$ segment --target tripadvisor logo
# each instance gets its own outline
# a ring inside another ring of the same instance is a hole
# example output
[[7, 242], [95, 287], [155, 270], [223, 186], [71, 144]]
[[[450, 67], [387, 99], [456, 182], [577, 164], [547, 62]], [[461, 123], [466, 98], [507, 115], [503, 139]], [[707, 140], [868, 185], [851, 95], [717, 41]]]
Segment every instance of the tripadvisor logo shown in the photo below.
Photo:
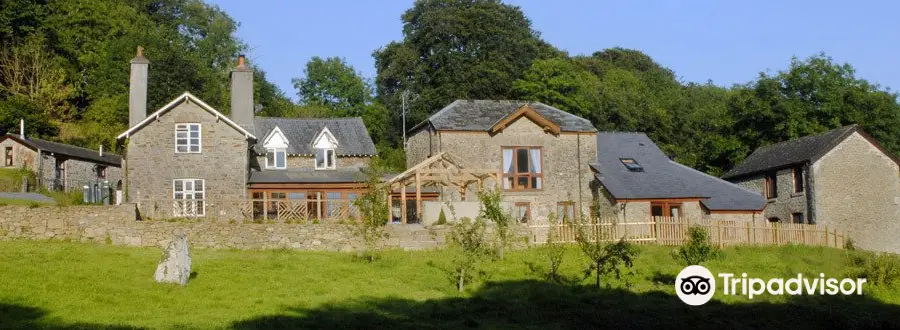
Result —
[[[839, 294], [848, 295], [861, 295], [863, 286], [868, 280], [862, 278], [852, 279], [846, 278], [842, 279], [828, 278], [821, 272], [818, 277], [807, 277], [801, 273], [796, 276], [786, 280], [782, 278], [774, 278], [767, 280], [749, 277], [747, 273], [742, 273], [739, 278], [732, 273], [718, 273], [718, 277], [722, 280], [723, 295], [745, 295], [749, 300], [764, 293], [772, 295], [835, 295]], [[716, 279], [709, 270], [702, 266], [692, 265], [683, 269], [677, 276], [675, 280], [675, 290], [678, 297], [688, 305], [697, 306], [707, 303], [715, 293], [716, 287]]]

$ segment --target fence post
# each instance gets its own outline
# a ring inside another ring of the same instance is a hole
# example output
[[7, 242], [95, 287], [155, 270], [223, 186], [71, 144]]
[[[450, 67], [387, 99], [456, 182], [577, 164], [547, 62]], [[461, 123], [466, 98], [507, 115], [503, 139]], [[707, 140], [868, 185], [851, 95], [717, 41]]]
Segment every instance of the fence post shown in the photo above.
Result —
[[749, 241], [750, 245], [753, 245], [753, 240], [751, 237], [751, 228], [752, 222], [748, 222], [747, 225], [747, 240]]
[[839, 247], [837, 241], [837, 230], [835, 227], [834, 232], [834, 237], [835, 247]]
[[778, 246], [779, 241], [778, 236], [778, 222], [775, 222], [772, 224], [773, 228], [773, 240], [775, 245]]

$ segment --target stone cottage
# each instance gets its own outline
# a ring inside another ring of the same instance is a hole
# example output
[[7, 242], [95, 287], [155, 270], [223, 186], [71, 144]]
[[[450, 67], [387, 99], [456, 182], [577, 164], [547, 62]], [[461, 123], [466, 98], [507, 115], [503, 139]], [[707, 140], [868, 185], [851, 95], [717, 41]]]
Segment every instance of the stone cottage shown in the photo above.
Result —
[[132, 62], [129, 105], [130, 128], [118, 136], [125, 149], [126, 187], [128, 199], [136, 203], [143, 212], [162, 217], [213, 216], [236, 219], [248, 217], [275, 216], [280, 212], [317, 218], [336, 216], [337, 208], [348, 209], [348, 201], [356, 198], [365, 180], [360, 171], [375, 154], [375, 148], [360, 118], [307, 119], [258, 117], [254, 114], [253, 87], [253, 73], [242, 55], [231, 74], [231, 115], [227, 116], [189, 93], [183, 94], [150, 115], [146, 113], [146, 92], [149, 61], [142, 55], [140, 47]]
[[94, 150], [25, 136], [23, 132], [18, 135], [8, 134], [0, 137], [0, 148], [4, 151], [3, 168], [25, 168], [35, 173], [39, 185], [51, 190], [69, 191], [80, 190], [86, 185], [91, 186], [99, 184], [106, 180], [111, 187], [121, 186], [122, 173], [120, 156], [100, 150]]
[[592, 184], [592, 191], [598, 201], [599, 212], [606, 216], [614, 216], [618, 222], [645, 222], [654, 217], [750, 221], [760, 220], [766, 202], [757, 192], [709, 175], [675, 162], [667, 156], [644, 133], [600, 132], [597, 136], [597, 161], [590, 165], [596, 179]]
[[819, 134], [787, 141], [759, 148], [733, 169], [725, 174], [723, 178], [754, 190], [767, 200], [764, 216], [770, 221], [815, 224], [823, 225], [845, 231], [858, 247], [880, 251], [900, 252], [900, 168], [896, 157], [882, 148], [877, 141], [855, 124]]
[[[587, 213], [591, 202], [590, 182], [594, 178], [588, 165], [596, 156], [596, 129], [588, 120], [539, 102], [484, 100], [456, 100], [410, 130], [407, 146], [407, 167], [419, 171], [413, 179], [412, 170], [398, 176], [391, 181], [405, 187], [417, 178], [421, 186], [424, 176], [433, 175], [432, 183], [440, 188], [434, 198], [441, 200], [471, 200], [477, 185], [499, 181], [504, 200], [513, 205], [513, 213], [518, 221], [532, 224], [546, 220], [549, 212], [576, 214]], [[423, 167], [442, 161], [446, 175]], [[446, 189], [455, 182], [460, 183], [455, 189]], [[407, 173], [410, 180], [403, 181]]]

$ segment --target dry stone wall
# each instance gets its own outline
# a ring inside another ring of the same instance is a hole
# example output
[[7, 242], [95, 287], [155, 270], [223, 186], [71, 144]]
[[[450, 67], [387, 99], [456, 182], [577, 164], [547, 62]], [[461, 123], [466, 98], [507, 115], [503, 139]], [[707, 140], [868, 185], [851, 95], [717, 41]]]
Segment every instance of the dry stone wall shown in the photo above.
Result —
[[[19, 239], [48, 240], [65, 240], [116, 244], [117, 245], [165, 247], [173, 237], [173, 232], [180, 229], [186, 233], [192, 246], [203, 248], [271, 249], [285, 248], [307, 250], [351, 251], [357, 246], [346, 224], [275, 224], [210, 222], [201, 220], [193, 221], [137, 221], [134, 203], [115, 206], [88, 206], [48, 207], [0, 206], [0, 240]], [[428, 228], [418, 225], [387, 226], [389, 237], [385, 241], [386, 247], [408, 249], [424, 249], [437, 247], [443, 244], [446, 228]]]

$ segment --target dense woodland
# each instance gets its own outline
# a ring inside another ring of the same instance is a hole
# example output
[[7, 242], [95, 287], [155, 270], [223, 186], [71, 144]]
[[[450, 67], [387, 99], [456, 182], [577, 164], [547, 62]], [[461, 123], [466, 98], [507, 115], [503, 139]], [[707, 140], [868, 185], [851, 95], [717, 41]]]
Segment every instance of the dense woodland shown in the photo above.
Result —
[[[896, 93], [858, 78], [849, 64], [836, 63], [825, 54], [814, 54], [804, 59], [784, 59], [790, 66], [776, 73], [761, 73], [744, 84], [726, 87], [680, 81], [674, 71], [659, 64], [641, 51], [613, 47], [574, 57], [542, 40], [520, 8], [496, 0], [419, 0], [401, 16], [404, 38], [373, 51], [378, 76], [367, 80], [340, 57], [315, 57], [305, 65], [305, 74], [293, 81], [300, 103], [295, 104], [256, 68], [256, 102], [262, 105], [262, 115], [290, 117], [362, 116], [385, 161], [397, 167], [403, 167], [401, 105], [404, 90], [408, 96], [407, 128], [413, 126], [455, 99], [516, 99], [540, 101], [590, 119], [600, 130], [643, 131], [678, 161], [714, 175], [724, 173], [757, 147], [854, 123], [860, 124], [892, 152], [900, 152], [900, 107]], [[238, 23], [217, 7], [193, 0], [7, 0], [0, 2], [0, 128], [15, 128], [20, 117], [27, 119], [27, 134], [94, 148], [101, 144], [113, 147], [113, 136], [127, 125], [128, 62], [141, 44], [151, 62], [148, 109], [155, 109], [186, 90], [228, 113], [228, 74], [237, 55], [247, 50], [249, 42], [234, 37]]]

